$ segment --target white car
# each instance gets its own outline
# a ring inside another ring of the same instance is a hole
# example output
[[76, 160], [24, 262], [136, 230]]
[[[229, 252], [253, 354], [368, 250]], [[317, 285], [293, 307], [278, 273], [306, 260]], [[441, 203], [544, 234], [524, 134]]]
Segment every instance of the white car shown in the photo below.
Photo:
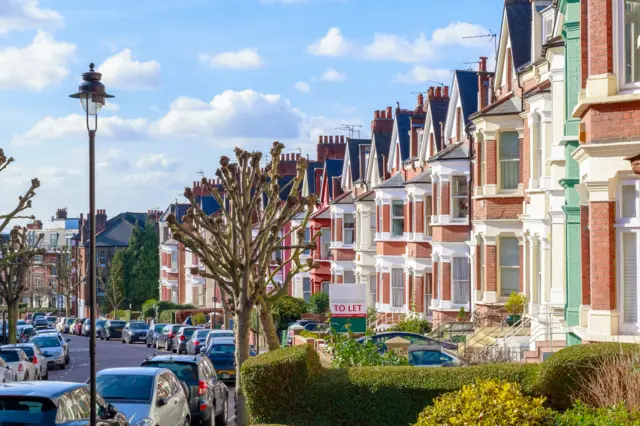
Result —
[[23, 350], [16, 348], [2, 348], [0, 351], [0, 356], [7, 364], [11, 369], [14, 375], [14, 379], [17, 381], [24, 381], [37, 380], [38, 376], [35, 366], [30, 362], [28, 357]]
[[43, 353], [49, 366], [56, 366], [60, 369], [65, 369], [66, 367], [64, 348], [58, 336], [58, 333], [50, 333], [36, 336], [31, 339], [31, 342], [35, 344]]
[[45, 356], [35, 344], [31, 342], [27, 343], [22, 343], [11, 345], [5, 345], [0, 347], [0, 350], [5, 349], [20, 349], [25, 352], [31, 363], [35, 366], [36, 372], [36, 380], [48, 380], [48, 365]]
[[12, 382], [15, 381], [15, 375], [13, 371], [9, 365], [5, 362], [3, 358], [0, 357], [0, 383]]

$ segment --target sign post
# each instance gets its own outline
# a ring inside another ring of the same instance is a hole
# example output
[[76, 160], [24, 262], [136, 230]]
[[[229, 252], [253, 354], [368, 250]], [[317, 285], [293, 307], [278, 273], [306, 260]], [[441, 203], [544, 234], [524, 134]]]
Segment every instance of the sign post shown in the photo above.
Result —
[[362, 333], [366, 332], [366, 284], [335, 284], [329, 286], [329, 293], [331, 317], [331, 327], [337, 332], [345, 332], [350, 331], [354, 333]]

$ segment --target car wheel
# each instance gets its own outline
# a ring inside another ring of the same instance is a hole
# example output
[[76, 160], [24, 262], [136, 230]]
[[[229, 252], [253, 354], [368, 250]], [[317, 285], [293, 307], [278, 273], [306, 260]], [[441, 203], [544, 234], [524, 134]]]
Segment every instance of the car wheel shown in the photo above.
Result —
[[47, 372], [45, 376], [44, 375], [43, 380], [47, 380], [49, 379], [48, 370], [47, 371]]
[[64, 364], [63, 364], [59, 366], [60, 370], [62, 370], [66, 369], [66, 365]]
[[224, 426], [227, 424], [228, 418], [228, 403], [226, 400], [223, 405], [223, 411], [219, 415], [215, 417], [215, 426]]
[[29, 376], [28, 372], [26, 373], [25, 374], [23, 381], [29, 381]]
[[67, 357], [65, 359], [65, 365], [68, 365], [70, 361], [70, 359], [71, 358]]
[[132, 344], [131, 338], [130, 336], [127, 340], [127, 344]]

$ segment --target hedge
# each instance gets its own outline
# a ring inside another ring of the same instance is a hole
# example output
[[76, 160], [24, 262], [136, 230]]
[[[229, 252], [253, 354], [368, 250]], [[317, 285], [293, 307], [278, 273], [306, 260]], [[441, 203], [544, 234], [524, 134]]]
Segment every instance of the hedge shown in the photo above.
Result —
[[161, 323], [174, 323], [175, 317], [175, 313], [179, 311], [175, 310], [163, 310], [159, 315], [159, 319], [157, 320]]
[[183, 323], [187, 318], [187, 317], [195, 315], [199, 313], [206, 315], [210, 314], [215, 311], [217, 312], [216, 317], [216, 323], [224, 323], [224, 313], [222, 309], [218, 308], [215, 309], [211, 308], [207, 308], [205, 309], [185, 309], [176, 311], [176, 323]]
[[531, 392], [539, 366], [528, 364], [501, 364], [465, 367], [437, 368], [393, 367], [363, 367], [343, 369], [325, 369], [321, 367], [317, 355], [310, 346], [303, 345], [278, 350], [250, 359], [242, 367], [242, 379], [252, 420], [257, 423], [283, 423], [293, 425], [406, 425], [415, 423], [420, 412], [437, 397], [480, 379], [498, 379], [519, 383], [526, 392]]
[[588, 376], [596, 373], [602, 363], [619, 355], [632, 353], [640, 351], [640, 345], [617, 343], [595, 343], [570, 346], [559, 351], [548, 358], [541, 366], [538, 378], [534, 385], [534, 391], [546, 396], [551, 404], [556, 408], [563, 410], [571, 407], [575, 395], [582, 381]]

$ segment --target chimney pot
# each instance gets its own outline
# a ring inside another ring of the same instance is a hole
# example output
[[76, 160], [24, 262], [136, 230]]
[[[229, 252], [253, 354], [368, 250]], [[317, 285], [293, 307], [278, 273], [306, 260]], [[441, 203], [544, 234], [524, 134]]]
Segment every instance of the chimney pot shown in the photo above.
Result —
[[434, 89], [433, 87], [429, 87], [428, 92], [428, 99], [432, 99], [434, 96]]
[[379, 119], [380, 117], [380, 112], [379, 110], [375, 110], [374, 113], [374, 119]]
[[392, 107], [390, 106], [389, 105], [386, 109], [386, 117], [387, 119], [391, 119], [392, 117]]
[[424, 104], [424, 97], [422, 93], [419, 93], [417, 97], [418, 106], [423, 106]]
[[446, 98], [450, 97], [449, 96], [449, 86], [444, 86], [443, 92], [443, 96]]
[[323, 140], [322, 139], [322, 135], [319, 135], [318, 138], [318, 144], [322, 144]]
[[484, 72], [486, 72], [487, 60], [489, 58], [485, 57], [480, 57], [479, 66], [479, 71]]
[[340, 138], [340, 143], [343, 144], [345, 143], [344, 135], [341, 135]]
[[329, 143], [332, 144], [334, 143], [332, 134], [330, 137], [329, 135]]
[[442, 88], [439, 86], [435, 88], [435, 97], [437, 98], [441, 98], [442, 94]]
[[325, 144], [329, 143], [329, 136], [325, 135], [324, 138], [324, 142]]

